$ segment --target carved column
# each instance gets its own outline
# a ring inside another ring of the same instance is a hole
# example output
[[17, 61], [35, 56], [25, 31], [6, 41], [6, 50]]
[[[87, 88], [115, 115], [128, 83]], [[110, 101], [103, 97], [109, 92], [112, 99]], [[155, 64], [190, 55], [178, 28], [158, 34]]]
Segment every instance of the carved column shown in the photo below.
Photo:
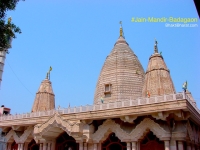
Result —
[[7, 143], [7, 150], [11, 150], [12, 143]]
[[47, 144], [47, 150], [51, 150], [51, 143], [49, 141]]
[[21, 150], [21, 145], [22, 144], [18, 143], [17, 142], [18, 148], [17, 150]]
[[165, 150], [170, 150], [169, 147], [169, 141], [164, 141], [165, 146]]
[[30, 143], [26, 142], [24, 145], [24, 149], [22, 150], [28, 150], [28, 144]]
[[177, 150], [177, 146], [176, 141], [175, 139], [171, 139], [170, 142], [170, 150]]
[[178, 150], [184, 150], [183, 141], [178, 141]]
[[98, 143], [98, 150], [102, 150], [101, 146], [102, 148], [102, 144], [100, 143]]
[[56, 141], [52, 141], [51, 146], [51, 150], [55, 150], [56, 145]]
[[80, 142], [79, 145], [79, 150], [83, 150], [83, 142]]
[[135, 140], [133, 143], [132, 141], [132, 150], [137, 150], [136, 144]]
[[130, 142], [126, 142], [127, 144], [127, 150], [131, 150], [131, 146]]
[[46, 144], [48, 143], [43, 143], [43, 150], [46, 150]]
[[191, 144], [189, 143], [187, 143], [187, 150], [193, 150], [191, 148]]
[[40, 142], [40, 146], [39, 150], [42, 150], [42, 144]]
[[93, 150], [94, 148], [94, 150], [98, 150], [97, 147], [97, 143], [94, 143], [93, 147], [94, 146]]
[[138, 141], [137, 144], [137, 150], [140, 150], [140, 141]]
[[18, 144], [18, 150], [23, 150], [23, 145], [25, 144], [19, 143]]
[[87, 150], [87, 143], [84, 143], [84, 150]]
[[195, 150], [195, 145], [193, 144], [192, 143], [191, 150]]

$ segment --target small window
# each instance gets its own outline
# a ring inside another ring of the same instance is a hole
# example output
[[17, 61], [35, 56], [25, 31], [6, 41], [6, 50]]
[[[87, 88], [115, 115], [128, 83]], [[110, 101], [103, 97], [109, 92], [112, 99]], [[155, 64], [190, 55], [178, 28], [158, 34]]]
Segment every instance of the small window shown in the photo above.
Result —
[[105, 92], [104, 90], [105, 97], [111, 97], [111, 93], [112, 85], [110, 84], [105, 84]]

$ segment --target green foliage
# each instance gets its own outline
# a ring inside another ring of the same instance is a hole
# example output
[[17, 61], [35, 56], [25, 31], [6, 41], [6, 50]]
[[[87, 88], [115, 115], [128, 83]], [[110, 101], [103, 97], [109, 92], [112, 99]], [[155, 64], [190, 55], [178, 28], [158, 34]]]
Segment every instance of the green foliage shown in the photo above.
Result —
[[20, 28], [16, 26], [16, 25], [11, 22], [11, 18], [8, 19], [8, 21], [5, 21], [6, 15], [6, 11], [10, 10], [14, 10], [16, 6], [19, 1], [20, 0], [0, 0], [0, 51], [6, 50], [6, 52], [9, 47], [10, 49], [10, 43], [12, 38], [16, 38], [16, 33], [21, 33], [21, 32]]

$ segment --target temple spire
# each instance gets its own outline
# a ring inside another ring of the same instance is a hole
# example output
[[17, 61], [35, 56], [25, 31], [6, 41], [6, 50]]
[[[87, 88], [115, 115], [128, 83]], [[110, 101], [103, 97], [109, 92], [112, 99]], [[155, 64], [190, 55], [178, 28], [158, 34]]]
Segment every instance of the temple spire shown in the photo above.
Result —
[[154, 53], [158, 53], [158, 49], [157, 45], [158, 43], [156, 39], [155, 39], [154, 52]]

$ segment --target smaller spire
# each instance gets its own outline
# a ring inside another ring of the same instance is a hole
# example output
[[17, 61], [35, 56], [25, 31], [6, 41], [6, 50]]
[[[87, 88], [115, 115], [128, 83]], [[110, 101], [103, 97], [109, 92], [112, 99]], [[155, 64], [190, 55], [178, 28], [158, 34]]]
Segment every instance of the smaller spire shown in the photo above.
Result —
[[154, 53], [158, 53], [158, 49], [157, 45], [158, 43], [156, 39], [155, 39], [154, 52]]
[[118, 22], [120, 23], [120, 36], [124, 37], [123, 34], [122, 21]]

